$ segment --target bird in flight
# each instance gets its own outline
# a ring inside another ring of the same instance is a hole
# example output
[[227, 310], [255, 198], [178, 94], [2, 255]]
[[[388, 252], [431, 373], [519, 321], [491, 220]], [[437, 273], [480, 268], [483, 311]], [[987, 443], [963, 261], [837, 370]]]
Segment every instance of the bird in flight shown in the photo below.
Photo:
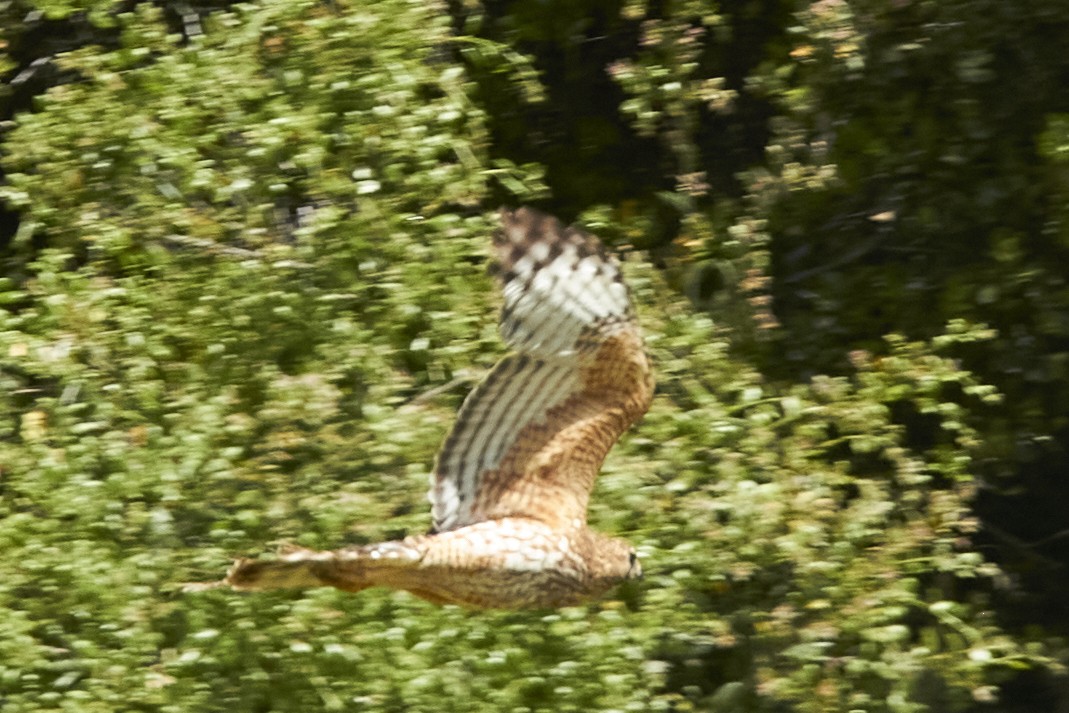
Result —
[[492, 271], [501, 281], [504, 301], [499, 329], [512, 350], [465, 399], [455, 424], [437, 456], [430, 493], [434, 526], [430, 533], [394, 541], [321, 552], [290, 547], [273, 560], [238, 559], [220, 584], [240, 591], [331, 586], [353, 593], [376, 586], [405, 590], [430, 602], [482, 609], [524, 609], [569, 606], [597, 597], [617, 584], [642, 574], [635, 550], [625, 541], [587, 528], [588, 499], [605, 456], [624, 431], [648, 410], [654, 389], [651, 367], [618, 264], [595, 236], [530, 208], [502, 211], [502, 228], [494, 235]]

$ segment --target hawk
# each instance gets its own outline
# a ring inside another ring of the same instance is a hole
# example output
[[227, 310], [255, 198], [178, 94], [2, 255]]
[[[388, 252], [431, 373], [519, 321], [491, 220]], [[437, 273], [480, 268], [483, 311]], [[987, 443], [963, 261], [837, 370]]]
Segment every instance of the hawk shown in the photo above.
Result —
[[323, 552], [291, 548], [272, 560], [238, 559], [219, 585], [244, 590], [330, 586], [354, 593], [376, 585], [403, 590], [435, 603], [499, 609], [553, 608], [581, 603], [642, 572], [635, 551], [625, 540], [605, 536], [587, 528], [587, 503], [602, 461], [619, 436], [648, 409], [654, 388], [651, 367], [618, 264], [593, 235], [530, 208], [502, 212], [502, 229], [494, 236], [491, 272], [499, 277], [505, 298], [499, 329], [513, 353], [501, 360], [466, 398], [436, 460], [429, 495], [435, 525], [430, 533], [394, 541]]

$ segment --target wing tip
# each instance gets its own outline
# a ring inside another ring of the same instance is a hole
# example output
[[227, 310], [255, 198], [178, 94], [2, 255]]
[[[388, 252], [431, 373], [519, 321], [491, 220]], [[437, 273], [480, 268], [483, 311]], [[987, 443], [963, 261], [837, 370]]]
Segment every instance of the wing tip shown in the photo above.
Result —
[[506, 283], [517, 276], [511, 268], [531, 251], [533, 246], [544, 243], [547, 252], [539, 256], [532, 268], [536, 270], [554, 261], [567, 249], [574, 250], [575, 258], [580, 261], [590, 257], [596, 257], [599, 265], [609, 269], [613, 281], [623, 283], [618, 261], [598, 237], [585, 229], [572, 225], [565, 225], [557, 217], [528, 206], [515, 208], [503, 207], [499, 209], [500, 228], [493, 233], [492, 240], [496, 255], [488, 267], [489, 272]]

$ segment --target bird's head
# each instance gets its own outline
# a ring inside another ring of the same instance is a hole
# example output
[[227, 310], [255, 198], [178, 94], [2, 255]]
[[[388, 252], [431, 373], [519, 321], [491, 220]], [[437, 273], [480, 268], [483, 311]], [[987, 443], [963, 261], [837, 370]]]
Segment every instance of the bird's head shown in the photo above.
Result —
[[597, 554], [592, 560], [597, 563], [597, 576], [611, 586], [622, 581], [638, 579], [642, 577], [642, 569], [636, 549], [626, 540], [595, 535], [596, 539], [596, 550]]

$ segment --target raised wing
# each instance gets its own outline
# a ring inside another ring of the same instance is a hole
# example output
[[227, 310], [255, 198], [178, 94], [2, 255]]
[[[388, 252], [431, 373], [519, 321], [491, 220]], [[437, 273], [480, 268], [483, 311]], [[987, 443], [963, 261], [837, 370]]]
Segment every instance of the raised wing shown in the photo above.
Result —
[[500, 331], [515, 353], [502, 360], [468, 396], [438, 456], [430, 496], [436, 531], [444, 531], [485, 520], [509, 516], [531, 517], [562, 528], [585, 523], [588, 497], [604, 458], [621, 433], [647, 410], [652, 396], [652, 374], [619, 267], [595, 237], [529, 208], [502, 212], [503, 229], [494, 237], [496, 260], [491, 268], [502, 279], [504, 300]]

